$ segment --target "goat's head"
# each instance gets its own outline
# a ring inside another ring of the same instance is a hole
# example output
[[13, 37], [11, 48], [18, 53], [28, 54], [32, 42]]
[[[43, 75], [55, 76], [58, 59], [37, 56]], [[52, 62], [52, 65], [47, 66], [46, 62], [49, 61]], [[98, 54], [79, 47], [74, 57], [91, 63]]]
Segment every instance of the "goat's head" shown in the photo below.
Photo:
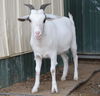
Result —
[[[42, 35], [44, 29], [44, 25], [47, 19], [47, 17], [44, 11], [47, 6], [51, 4], [49, 2], [48, 4], [44, 4], [40, 6], [40, 9], [36, 10], [33, 5], [29, 4], [25, 4], [25, 6], [27, 6], [31, 11], [30, 15], [24, 16], [17, 19], [20, 21], [26, 21], [27, 20], [31, 22], [32, 28], [32, 32], [35, 32], [33, 33], [35, 38], [38, 39], [40, 39]], [[49, 19], [50, 19], [50, 18], [49, 17]]]

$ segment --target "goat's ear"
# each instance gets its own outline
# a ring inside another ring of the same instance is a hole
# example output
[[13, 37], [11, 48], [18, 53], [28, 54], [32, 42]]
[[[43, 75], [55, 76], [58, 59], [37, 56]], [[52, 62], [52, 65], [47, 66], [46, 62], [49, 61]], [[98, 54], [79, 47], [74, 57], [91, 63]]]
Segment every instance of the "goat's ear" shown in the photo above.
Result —
[[48, 21], [53, 20], [54, 20], [54, 18], [46, 17], [46, 20], [50, 20]]
[[50, 14], [46, 14], [46, 20], [54, 20], [58, 18], [60, 17], [55, 15]]
[[31, 22], [29, 18], [29, 15], [21, 17], [18, 18], [18, 20], [22, 22], [27, 20]]

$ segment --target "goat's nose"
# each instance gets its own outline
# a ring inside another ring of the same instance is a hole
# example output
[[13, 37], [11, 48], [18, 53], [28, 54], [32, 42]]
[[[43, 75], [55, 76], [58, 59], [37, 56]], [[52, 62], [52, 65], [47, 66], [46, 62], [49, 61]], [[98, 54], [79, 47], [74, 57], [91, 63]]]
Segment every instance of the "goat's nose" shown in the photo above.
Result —
[[37, 35], [41, 35], [41, 32], [37, 31], [36, 34]]
[[39, 31], [35, 32], [35, 35], [36, 39], [40, 39], [41, 37], [41, 33], [42, 32]]

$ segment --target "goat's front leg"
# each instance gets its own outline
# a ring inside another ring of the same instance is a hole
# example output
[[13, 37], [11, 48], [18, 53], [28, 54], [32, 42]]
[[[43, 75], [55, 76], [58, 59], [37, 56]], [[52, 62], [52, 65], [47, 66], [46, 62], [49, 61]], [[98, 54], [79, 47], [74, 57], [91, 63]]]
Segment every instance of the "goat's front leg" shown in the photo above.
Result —
[[55, 58], [51, 58], [51, 68], [50, 69], [52, 77], [52, 87], [51, 91], [52, 93], [56, 92], [57, 94], [58, 90], [56, 80], [56, 69], [57, 61], [57, 57], [53, 57]]
[[38, 90], [40, 83], [40, 72], [42, 63], [42, 59], [40, 57], [36, 57], [35, 60], [36, 60], [36, 64], [35, 71], [36, 71], [35, 82], [34, 87], [32, 89], [32, 93], [38, 92]]

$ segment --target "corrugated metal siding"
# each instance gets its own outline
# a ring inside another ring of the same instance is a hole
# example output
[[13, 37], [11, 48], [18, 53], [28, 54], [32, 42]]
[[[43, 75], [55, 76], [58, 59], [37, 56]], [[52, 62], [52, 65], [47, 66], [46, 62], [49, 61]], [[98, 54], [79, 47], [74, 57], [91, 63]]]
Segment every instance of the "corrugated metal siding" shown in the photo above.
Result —
[[4, 0], [0, 0], [0, 57], [5, 57], [3, 56], [8, 55], [8, 47], [7, 40], [6, 35], [7, 37], [6, 31], [6, 27], [5, 14], [5, 13], [4, 9], [5, 10], [4, 4]]
[[96, 54], [100, 54], [100, 0], [83, 0], [82, 4], [83, 2], [83, 35], [84, 39], [83, 44], [83, 50], [84, 48], [83, 52], [86, 53]]
[[72, 14], [73, 15], [76, 27], [76, 34], [77, 38], [78, 50], [79, 54], [100, 54], [100, 0], [64, 0], [64, 5], [65, 13], [66, 17], [69, 10]]
[[29, 54], [19, 55], [21, 56], [16, 56], [9, 58], [2, 60], [4, 59], [0, 60], [0, 88], [6, 87], [15, 83], [18, 82], [24, 81], [30, 78], [35, 76], [35, 63], [33, 59], [33, 53], [27, 53]]
[[39, 7], [41, 4], [51, 2], [51, 6], [48, 6], [48, 8], [46, 10], [47, 13], [52, 13], [58, 15], [63, 15], [64, 11], [63, 13], [63, 0], [0, 0], [0, 13], [1, 11], [0, 18], [0, 58], [9, 56], [13, 56], [18, 54], [30, 52], [31, 50], [30, 44], [29, 44], [31, 32], [30, 28], [30, 24], [28, 22], [22, 23], [18, 22], [17, 19], [18, 17], [26, 15], [29, 13], [29, 9], [23, 5], [25, 4], [23, 3], [32, 3], [36, 8], [40, 8]]

